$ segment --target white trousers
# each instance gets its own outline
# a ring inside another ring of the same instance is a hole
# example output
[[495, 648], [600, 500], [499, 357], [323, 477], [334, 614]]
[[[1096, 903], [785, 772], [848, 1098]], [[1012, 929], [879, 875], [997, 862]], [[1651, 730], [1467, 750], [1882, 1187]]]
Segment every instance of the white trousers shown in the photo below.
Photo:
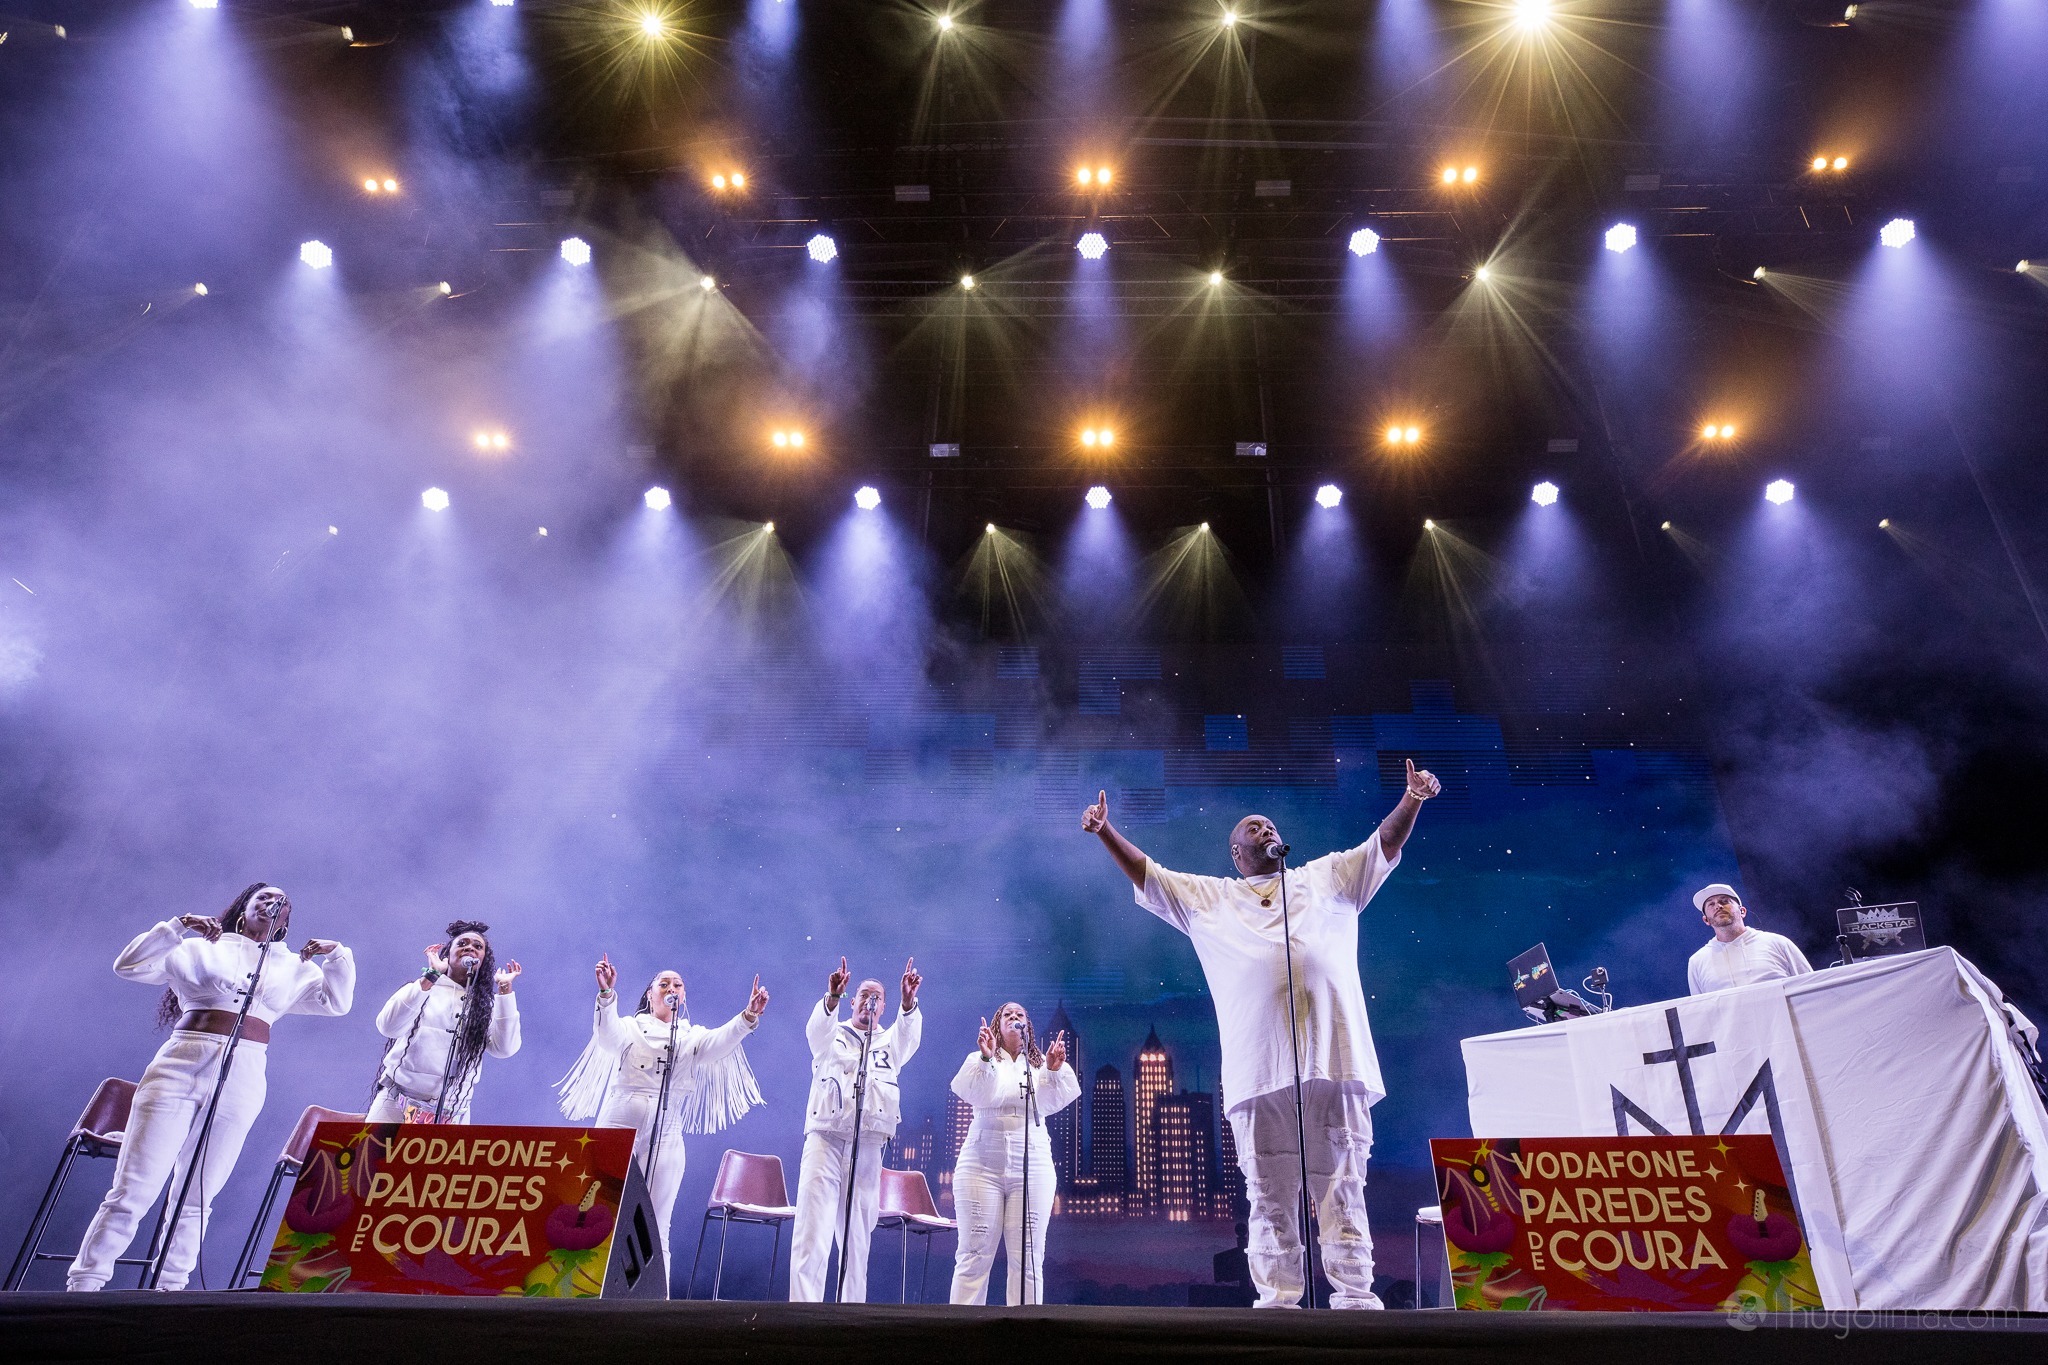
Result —
[[672, 1276], [676, 1265], [669, 1236], [673, 1206], [684, 1177], [686, 1158], [681, 1127], [672, 1115], [665, 1126], [652, 1170], [646, 1168], [652, 1142], [657, 1096], [630, 1092], [609, 1096], [596, 1120], [599, 1127], [631, 1127], [637, 1132], [632, 1156], [643, 1165], [666, 1263]]
[[[431, 1115], [435, 1103], [431, 1100], [421, 1100], [396, 1090], [386, 1083], [380, 1083], [366, 1117], [366, 1122], [372, 1124], [405, 1122], [405, 1112], [408, 1108]], [[457, 1108], [452, 1108], [446, 1120], [451, 1125], [467, 1124], [469, 1120], [469, 1108], [466, 1103]]]
[[950, 1303], [984, 1305], [989, 1277], [998, 1243], [1004, 1248], [1007, 1261], [1007, 1304], [1044, 1303], [1043, 1270], [1046, 1231], [1056, 1192], [1057, 1173], [1048, 1150], [1032, 1152], [1029, 1184], [1031, 1257], [1028, 1300], [1022, 1292], [1023, 1262], [1020, 1245], [1024, 1227], [1024, 1179], [1014, 1157], [1006, 1163], [1000, 1148], [985, 1155], [970, 1146], [961, 1155], [954, 1171], [953, 1188], [959, 1232]]
[[[1372, 1140], [1370, 1109], [1364, 1094], [1323, 1079], [1304, 1082], [1302, 1118], [1307, 1140], [1307, 1168], [1324, 1270], [1332, 1285], [1331, 1308], [1378, 1309], [1384, 1306], [1372, 1291], [1373, 1254], [1364, 1193], [1366, 1166]], [[1298, 1306], [1304, 1294], [1302, 1243], [1300, 1237], [1301, 1159], [1292, 1086], [1260, 1096], [1229, 1113], [1250, 1205], [1248, 1258], [1260, 1308]]]
[[845, 1204], [847, 1170], [852, 1155], [849, 1138], [813, 1132], [806, 1135], [801, 1158], [790, 1263], [790, 1301], [795, 1302], [824, 1302], [830, 1252], [846, 1227], [848, 1244], [842, 1251], [844, 1274], [839, 1302], [865, 1303], [870, 1243], [878, 1216], [880, 1174], [886, 1137], [876, 1133], [862, 1134], [849, 1226]]
[[[166, 1040], [139, 1081], [111, 1187], [91, 1220], [66, 1280], [70, 1290], [100, 1290], [107, 1284], [117, 1261], [133, 1244], [139, 1220], [169, 1184], [173, 1200], [183, 1185], [226, 1042], [223, 1035], [180, 1030]], [[266, 1045], [243, 1040], [236, 1047], [234, 1062], [183, 1215], [172, 1234], [159, 1282], [164, 1289], [184, 1289], [192, 1273], [215, 1198], [233, 1171], [249, 1131], [261, 1111], [266, 1093]]]

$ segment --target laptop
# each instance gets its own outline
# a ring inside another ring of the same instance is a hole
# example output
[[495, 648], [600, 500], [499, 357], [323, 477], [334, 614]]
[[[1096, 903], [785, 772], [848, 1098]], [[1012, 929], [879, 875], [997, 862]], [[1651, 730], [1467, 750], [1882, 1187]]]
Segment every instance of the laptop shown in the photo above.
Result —
[[1926, 947], [1923, 920], [1917, 901], [1875, 905], [1857, 904], [1836, 910], [1838, 925], [1837, 941], [1847, 963], [1920, 951]]
[[1508, 961], [1516, 1002], [1525, 1015], [1535, 1022], [1551, 1022], [1559, 1019], [1589, 1016], [1600, 1011], [1574, 991], [1561, 988], [1545, 944], [1540, 943]]

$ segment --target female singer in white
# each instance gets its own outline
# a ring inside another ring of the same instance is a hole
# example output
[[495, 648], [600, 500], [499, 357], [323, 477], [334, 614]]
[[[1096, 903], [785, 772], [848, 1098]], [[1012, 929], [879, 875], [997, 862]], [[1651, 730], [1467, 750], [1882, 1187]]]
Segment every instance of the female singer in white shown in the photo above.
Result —
[[521, 1027], [514, 987], [523, 970], [516, 959], [499, 968], [488, 936], [489, 924], [458, 919], [447, 926], [448, 941], [426, 948], [427, 968], [419, 979], [400, 987], [381, 1008], [375, 1022], [386, 1041], [367, 1121], [371, 1123], [468, 1123], [474, 1090], [485, 1055], [509, 1059], [521, 1046]]
[[173, 1200], [182, 1188], [228, 1040], [259, 959], [263, 965], [193, 1185], [163, 1260], [159, 1288], [183, 1289], [196, 1262], [214, 1197], [230, 1175], [266, 1096], [266, 1049], [274, 1021], [283, 1014], [346, 1015], [352, 1006], [355, 972], [350, 950], [330, 940], [308, 939], [296, 954], [283, 945], [291, 906], [281, 889], [259, 882], [246, 888], [218, 919], [190, 914], [159, 923], [130, 942], [113, 964], [116, 974], [131, 981], [168, 987], [158, 1019], [176, 1027], [146, 1070], [137, 1088], [111, 1188], [92, 1219], [66, 1279], [70, 1290], [100, 1290], [133, 1240], [138, 1220], [169, 1183]]
[[[998, 1241], [1003, 1245], [1008, 1265], [1007, 1303], [1043, 1303], [1044, 1236], [1054, 1200], [1057, 1178], [1044, 1119], [1079, 1098], [1080, 1084], [1067, 1060], [1064, 1035], [1041, 1055], [1026, 1011], [1013, 1001], [1000, 1007], [993, 1028], [983, 1019], [976, 1052], [968, 1055], [952, 1083], [952, 1090], [974, 1109], [972, 1123], [955, 1167], [953, 1188], [959, 1223], [959, 1243], [950, 1297], [953, 1304], [985, 1303], [987, 1283]], [[1026, 1160], [1029, 1164], [1029, 1238], [1028, 1277], [1024, 1252]]]
[[[597, 994], [591, 1043], [559, 1086], [561, 1112], [574, 1121], [595, 1116], [598, 1126], [636, 1129], [634, 1154], [645, 1172], [664, 1251], [668, 1257], [671, 1212], [685, 1171], [684, 1133], [717, 1133], [763, 1101], [741, 1046], [770, 1002], [756, 975], [747, 1009], [715, 1029], [689, 1023], [683, 978], [673, 970], [662, 971], [643, 993], [631, 1019], [620, 1018], [615, 991], [617, 972], [606, 954], [596, 966]], [[665, 1073], [671, 1073], [665, 1113], [657, 1115]], [[675, 1056], [670, 1066], [671, 1037]]]

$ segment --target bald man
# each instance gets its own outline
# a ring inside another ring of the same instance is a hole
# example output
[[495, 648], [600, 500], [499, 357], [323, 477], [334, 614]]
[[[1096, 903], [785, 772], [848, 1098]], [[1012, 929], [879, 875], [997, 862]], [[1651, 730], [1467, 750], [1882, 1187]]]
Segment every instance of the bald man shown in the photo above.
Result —
[[[1370, 1109], [1384, 1094], [1359, 974], [1357, 916], [1395, 867], [1423, 802], [1441, 792], [1437, 778], [1408, 762], [1404, 797], [1363, 844], [1287, 870], [1284, 882], [1288, 932], [1283, 933], [1281, 839], [1275, 823], [1263, 815], [1246, 815], [1232, 830], [1229, 851], [1239, 876], [1219, 879], [1162, 869], [1110, 825], [1105, 792], [1084, 814], [1083, 830], [1097, 835], [1134, 886], [1137, 903], [1190, 936], [1215, 1000], [1222, 1048], [1222, 1082], [1250, 1205], [1248, 1257], [1260, 1307], [1297, 1307], [1306, 1289], [1299, 1222], [1305, 1133], [1307, 1173], [1333, 1308], [1376, 1309], [1384, 1306], [1372, 1290], [1373, 1256], [1364, 1195], [1365, 1168], [1372, 1137]], [[1289, 1039], [1288, 960], [1291, 945], [1296, 1036]], [[1299, 1129], [1294, 1085], [1297, 1048], [1302, 1085]]]

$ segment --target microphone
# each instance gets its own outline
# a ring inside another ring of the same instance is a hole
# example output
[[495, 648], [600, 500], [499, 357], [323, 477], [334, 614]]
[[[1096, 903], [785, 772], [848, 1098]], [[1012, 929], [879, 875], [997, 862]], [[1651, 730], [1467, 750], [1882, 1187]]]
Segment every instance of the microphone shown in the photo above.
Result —
[[663, 998], [665, 1003], [670, 1009], [672, 1013], [679, 1010], [681, 1001], [679, 995], [673, 992], [665, 994]]
[[1291, 853], [1291, 846], [1277, 841], [1270, 841], [1263, 845], [1262, 851], [1265, 857], [1271, 860], [1278, 861]]

